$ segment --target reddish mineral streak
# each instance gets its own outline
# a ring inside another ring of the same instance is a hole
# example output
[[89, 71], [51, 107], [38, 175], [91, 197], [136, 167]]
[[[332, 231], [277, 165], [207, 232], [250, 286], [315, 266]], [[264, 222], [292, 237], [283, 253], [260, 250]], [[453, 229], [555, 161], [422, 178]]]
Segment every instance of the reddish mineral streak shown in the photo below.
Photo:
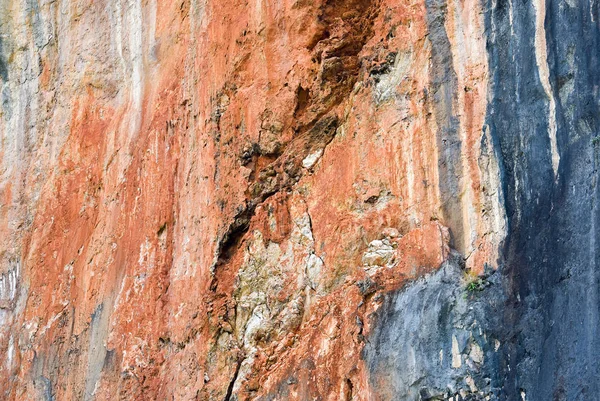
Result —
[[[439, 110], [435, 108], [430, 70], [432, 57], [424, 1], [366, 0], [179, 2], [149, 0], [58, 3], [42, 5], [37, 18], [14, 1], [5, 17], [27, 34], [51, 36], [46, 47], [30, 49], [40, 57], [28, 67], [38, 74], [25, 95], [35, 98], [19, 118], [34, 122], [19, 129], [19, 135], [29, 135], [22, 160], [12, 161], [2, 148], [3, 174], [0, 217], [3, 274], [19, 264], [17, 294], [2, 303], [0, 347], [7, 355], [0, 371], [2, 400], [148, 399], [227, 400], [234, 393], [241, 400], [272, 396], [277, 399], [367, 400], [373, 391], [360, 354], [381, 296], [438, 268], [455, 247], [475, 275], [488, 263], [494, 267], [504, 232], [504, 217], [493, 174], [494, 155], [481, 157], [487, 84], [487, 63], [478, 1], [449, 2], [445, 23], [460, 94], [449, 106], [459, 121], [460, 153], [456, 159], [457, 183], [451, 206], [443, 204], [440, 184]], [[389, 229], [395, 264], [367, 270], [362, 260], [372, 241], [384, 238]]]

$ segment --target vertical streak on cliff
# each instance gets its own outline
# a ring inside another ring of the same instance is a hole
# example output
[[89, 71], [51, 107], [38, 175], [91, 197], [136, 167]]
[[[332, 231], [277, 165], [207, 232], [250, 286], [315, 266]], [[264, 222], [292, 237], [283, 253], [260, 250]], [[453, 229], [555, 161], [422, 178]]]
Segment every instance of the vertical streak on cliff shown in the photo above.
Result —
[[[152, 43], [152, 30], [148, 31], [147, 27], [153, 28], [156, 10], [151, 1], [148, 7], [148, 20], [144, 19], [141, 0], [116, 0], [113, 17], [110, 23], [117, 28], [110, 35], [121, 58], [122, 75], [128, 77], [126, 89], [128, 95], [126, 104], [127, 110], [125, 124], [120, 125], [126, 134], [117, 138], [117, 142], [124, 149], [120, 153], [118, 149], [110, 149], [113, 158], [117, 153], [119, 174], [122, 174], [122, 182], [127, 182], [127, 173], [136, 156], [136, 148], [145, 142], [139, 139], [142, 127], [144, 108], [143, 102], [145, 85], [143, 69], [145, 58], [151, 54], [144, 45]], [[131, 261], [129, 257], [117, 249], [115, 259], [108, 262], [109, 272], [106, 273], [105, 282], [101, 289], [102, 295], [91, 317], [89, 332], [89, 345], [87, 351], [87, 371], [85, 377], [85, 401], [96, 399], [96, 392], [101, 383], [111, 336], [115, 334], [111, 327], [110, 322], [114, 324], [117, 319], [119, 303], [124, 301], [122, 291]], [[130, 210], [123, 204], [125, 220], [128, 227], [135, 226], [129, 215], [139, 213], [137, 203], [142, 185], [138, 177], [134, 179], [129, 178], [131, 184], [124, 187], [126, 192], [133, 183], [137, 188], [137, 196]], [[123, 247], [128, 242], [127, 239], [113, 246]], [[145, 31], [151, 36], [144, 42]], [[101, 135], [109, 136], [110, 132], [102, 132]], [[123, 37], [123, 28], [125, 28], [125, 37]], [[124, 49], [126, 58], [122, 58]], [[146, 274], [151, 275], [152, 270]]]
[[[0, 348], [10, 350], [4, 364], [0, 368], [0, 376], [11, 375], [19, 364], [19, 360], [15, 353], [18, 349], [17, 338], [12, 330], [19, 313], [22, 309], [27, 290], [23, 277], [23, 242], [31, 225], [39, 193], [40, 184], [47, 175], [48, 155], [43, 153], [36, 157], [49, 115], [47, 106], [39, 99], [44, 67], [38, 61], [38, 54], [53, 55], [51, 23], [40, 15], [40, 5], [35, 1], [18, 2], [7, 0], [0, 0], [0, 274], [2, 284], [0, 290]], [[0, 398], [4, 397], [6, 389], [2, 388]], [[46, 9], [52, 9], [54, 5], [44, 5]]]
[[442, 207], [445, 222], [451, 229], [455, 248], [462, 252], [465, 250], [463, 211], [463, 195], [461, 191], [461, 181], [463, 168], [461, 155], [463, 146], [458, 132], [460, 128], [456, 110], [457, 77], [454, 68], [450, 42], [445, 28], [447, 3], [443, 0], [426, 0], [428, 36], [431, 46], [430, 77], [432, 88], [434, 115], [437, 127], [437, 139], [439, 167], [439, 182]]
[[[473, 168], [473, 160], [472, 153], [477, 153], [477, 149], [472, 149], [469, 143], [470, 131], [474, 123], [481, 127], [483, 112], [473, 116], [473, 105], [466, 99], [468, 91], [473, 91], [473, 85], [467, 81], [472, 74], [470, 62], [471, 57], [477, 57], [471, 50], [479, 50], [470, 48], [468, 41], [476, 41], [482, 36], [477, 32], [472, 32], [476, 35], [465, 36], [464, 28], [462, 19], [463, 15], [463, 4], [459, 1], [449, 1], [447, 5], [447, 17], [445, 21], [445, 28], [448, 34], [450, 49], [452, 56], [452, 67], [456, 75], [455, 106], [455, 113], [458, 120], [457, 129], [461, 147], [459, 184], [461, 189], [460, 199], [461, 207], [461, 219], [463, 226], [462, 232], [455, 234], [463, 237], [459, 243], [463, 244], [459, 251], [468, 256], [474, 251], [473, 247], [475, 223], [476, 216], [473, 209], [474, 195], [470, 179], [474, 177], [477, 172], [470, 173]], [[475, 5], [464, 3], [464, 9], [468, 10]], [[476, 21], [467, 21], [470, 27], [476, 26]], [[481, 132], [477, 129], [475, 136]], [[480, 120], [473, 122], [473, 118]]]
[[484, 123], [487, 110], [488, 82], [488, 62], [485, 46], [484, 23], [481, 1], [476, 0], [467, 2], [451, 1], [448, 5], [445, 25], [451, 47], [453, 68], [456, 73], [457, 84], [456, 97], [456, 116], [458, 120], [458, 130], [461, 143], [461, 196], [463, 230], [462, 234], [464, 247], [461, 251], [465, 255], [467, 268], [479, 273], [483, 272], [485, 264], [496, 267], [499, 254], [499, 247], [506, 234], [504, 224], [505, 217], [501, 190], [496, 186], [499, 181], [495, 146]]
[[85, 378], [85, 386], [84, 401], [90, 401], [94, 400], [95, 391], [100, 380], [107, 352], [106, 341], [109, 326], [110, 310], [105, 310], [105, 306], [102, 302], [95, 310], [91, 317], [90, 327], [90, 334], [87, 367]]
[[[590, 210], [589, 255], [589, 266], [587, 270], [586, 295], [585, 293], [586, 304], [585, 309], [588, 314], [586, 321], [586, 347], [587, 363], [592, 370], [600, 371], [600, 362], [594, 357], [589, 358], [589, 356], [596, 355], [596, 351], [600, 348], [600, 339], [598, 333], [598, 329], [600, 325], [600, 257], [598, 237], [599, 234], [600, 216], [600, 150], [595, 149], [592, 156], [593, 167], [590, 187], [592, 192]], [[598, 385], [592, 390], [596, 393]]]
[[557, 178], [560, 159], [558, 151], [557, 138], [556, 104], [552, 88], [550, 84], [549, 77], [550, 76], [548, 62], [546, 34], [545, 24], [546, 10], [546, 0], [534, 0], [532, 4], [535, 11], [535, 49], [536, 61], [538, 68], [539, 77], [544, 90], [548, 99], [548, 132], [550, 143], [550, 147], [552, 166], [555, 178]]
[[139, 130], [141, 122], [142, 110], [143, 82], [143, 41], [141, 0], [126, 0], [126, 15], [127, 17], [126, 22], [128, 27], [129, 39], [128, 43], [129, 47], [131, 67], [131, 106], [133, 118], [130, 121], [129, 131], [130, 139]]
[[439, 154], [439, 188], [445, 224], [451, 229], [455, 247], [467, 258], [467, 267], [477, 273], [483, 272], [485, 265], [497, 266], [499, 247], [506, 234], [503, 222], [505, 218], [501, 191], [495, 190], [494, 184], [485, 180], [496, 176], [487, 169], [497, 163], [493, 142], [488, 142], [485, 150], [488, 154], [482, 155], [481, 143], [487, 109], [487, 89], [488, 66], [484, 35], [484, 24], [480, 3], [476, 1], [464, 3], [454, 1], [446, 2], [428, 0], [426, 4], [428, 27], [428, 38], [431, 44], [431, 59], [430, 70], [434, 115], [438, 133], [437, 145]]

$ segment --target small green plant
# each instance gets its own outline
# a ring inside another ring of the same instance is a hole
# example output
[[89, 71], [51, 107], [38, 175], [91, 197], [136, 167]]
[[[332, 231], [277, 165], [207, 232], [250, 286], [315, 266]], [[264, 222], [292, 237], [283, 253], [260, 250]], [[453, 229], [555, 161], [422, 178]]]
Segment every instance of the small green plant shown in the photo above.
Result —
[[593, 146], [597, 146], [600, 145], [600, 136], [595, 136], [597, 137], [592, 138], [591, 142]]
[[469, 282], [466, 287], [467, 292], [472, 293], [483, 291], [489, 284], [488, 281], [483, 278], [479, 277], [475, 277], [477, 278], [474, 278], [470, 281]]

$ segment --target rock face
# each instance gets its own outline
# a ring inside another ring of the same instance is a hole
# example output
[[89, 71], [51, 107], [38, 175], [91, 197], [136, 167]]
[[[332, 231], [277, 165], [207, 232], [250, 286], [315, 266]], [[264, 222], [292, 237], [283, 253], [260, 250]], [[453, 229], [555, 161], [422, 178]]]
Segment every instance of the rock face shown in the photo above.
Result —
[[511, 0], [265, 0], [249, 1], [180, 0], [0, 0], [0, 351], [0, 400], [596, 400], [600, 391], [599, 207], [600, 123], [600, 15], [598, 1], [518, 2]]

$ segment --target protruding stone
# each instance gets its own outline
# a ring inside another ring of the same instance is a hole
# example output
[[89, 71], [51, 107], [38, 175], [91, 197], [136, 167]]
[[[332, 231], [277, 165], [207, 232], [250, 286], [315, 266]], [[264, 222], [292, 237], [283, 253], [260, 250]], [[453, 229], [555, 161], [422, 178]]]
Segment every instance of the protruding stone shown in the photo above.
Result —
[[322, 155], [323, 154], [323, 150], [322, 149], [318, 149], [318, 150], [310, 154], [305, 158], [303, 159], [302, 164], [304, 168], [309, 169], [314, 166], [314, 165], [319, 159]]
[[452, 338], [452, 368], [457, 369], [461, 367], [462, 365], [462, 357], [460, 352], [459, 345], [457, 339], [455, 335], [453, 335]]

